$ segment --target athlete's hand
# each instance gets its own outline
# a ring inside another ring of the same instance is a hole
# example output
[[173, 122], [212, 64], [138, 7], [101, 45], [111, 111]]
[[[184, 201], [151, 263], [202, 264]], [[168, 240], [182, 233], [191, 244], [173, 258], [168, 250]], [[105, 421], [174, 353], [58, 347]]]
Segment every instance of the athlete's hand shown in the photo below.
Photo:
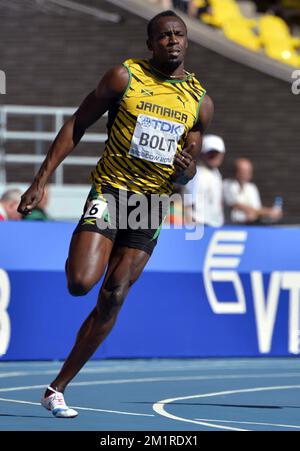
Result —
[[189, 146], [182, 150], [182, 152], [176, 156], [175, 155], [174, 162], [175, 170], [179, 172], [183, 172], [184, 171], [189, 167], [193, 160], [193, 159], [189, 152], [194, 148], [195, 144], [193, 143], [189, 145]]
[[44, 194], [44, 186], [39, 186], [35, 183], [33, 183], [28, 189], [21, 197], [21, 201], [17, 209], [17, 211], [23, 215], [31, 214], [31, 212], [37, 205], [41, 200]]
[[186, 184], [189, 180], [193, 178], [196, 172], [196, 166], [195, 161], [192, 156], [191, 153], [194, 148], [196, 144], [193, 142], [183, 149], [181, 153], [175, 156], [173, 164], [174, 164], [175, 171], [173, 175], [173, 179], [174, 183], [179, 183]]

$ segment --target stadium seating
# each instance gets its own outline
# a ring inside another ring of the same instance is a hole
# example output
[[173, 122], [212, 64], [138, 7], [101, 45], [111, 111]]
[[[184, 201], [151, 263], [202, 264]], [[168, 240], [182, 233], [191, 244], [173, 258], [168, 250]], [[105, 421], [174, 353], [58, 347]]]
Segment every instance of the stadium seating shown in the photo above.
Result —
[[253, 32], [252, 28], [248, 25], [244, 19], [240, 19], [232, 18], [227, 21], [223, 26], [223, 31], [226, 37], [231, 40], [238, 44], [243, 46], [253, 51], [259, 51], [261, 47], [261, 42], [258, 36]]
[[281, 18], [269, 15], [264, 15], [258, 19], [249, 19], [244, 16], [236, 0], [209, 0], [210, 12], [201, 14], [199, 19], [207, 24], [221, 29], [226, 37], [234, 42], [255, 52], [263, 50], [268, 57], [275, 59], [283, 63], [296, 67], [300, 67], [300, 54], [296, 51], [300, 44], [300, 39], [292, 37], [288, 25]]
[[296, 38], [293, 38], [286, 23], [279, 17], [268, 15], [263, 15], [259, 21], [259, 28], [261, 40], [265, 50], [265, 53], [270, 57], [291, 65], [291, 66], [300, 67], [300, 57], [296, 50], [296, 48], [300, 46], [300, 40]]
[[244, 22], [245, 26], [252, 27], [257, 23], [251, 19], [247, 19], [242, 13], [239, 6], [235, 0], [209, 0], [210, 9], [210, 13], [205, 13], [201, 15], [201, 20], [206, 23], [214, 26], [222, 28], [228, 21], [233, 19], [237, 22], [239, 21]]
[[248, 48], [253, 51], [258, 51], [261, 46], [259, 39], [253, 30], [253, 27], [256, 26], [256, 20], [248, 19], [243, 15], [238, 4], [233, 0], [211, 0], [209, 1], [211, 8], [211, 13], [205, 13], [200, 16], [201, 20], [205, 23], [222, 29], [226, 37], [240, 45]]

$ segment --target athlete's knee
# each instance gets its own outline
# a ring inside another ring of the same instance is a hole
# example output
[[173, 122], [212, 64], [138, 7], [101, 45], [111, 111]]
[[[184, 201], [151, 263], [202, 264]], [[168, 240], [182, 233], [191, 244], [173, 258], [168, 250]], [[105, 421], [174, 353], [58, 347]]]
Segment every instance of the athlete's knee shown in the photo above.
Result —
[[90, 280], [85, 276], [79, 273], [72, 276], [73, 277], [68, 277], [68, 289], [69, 293], [73, 296], [83, 296], [87, 294], [91, 289], [93, 286], [93, 282]]
[[90, 286], [83, 284], [83, 283], [71, 281], [72, 282], [68, 282], [68, 290], [71, 295], [76, 297], [79, 296], [83, 296], [87, 294], [90, 290]]
[[123, 282], [115, 285], [111, 288], [110, 289], [106, 289], [107, 297], [108, 302], [111, 309], [120, 309], [123, 304], [127, 294], [128, 293], [129, 285], [127, 282]]
[[122, 306], [128, 293], [129, 285], [126, 281], [125, 283], [118, 285], [112, 290], [111, 295], [111, 302], [113, 306], [117, 308]]
[[106, 320], [109, 320], [116, 316], [120, 310], [125, 300], [130, 286], [128, 282], [124, 281], [125, 282], [115, 284], [112, 286], [108, 286], [102, 287], [100, 298], [100, 301], [97, 307], [100, 314], [101, 312], [101, 316], [105, 316]]

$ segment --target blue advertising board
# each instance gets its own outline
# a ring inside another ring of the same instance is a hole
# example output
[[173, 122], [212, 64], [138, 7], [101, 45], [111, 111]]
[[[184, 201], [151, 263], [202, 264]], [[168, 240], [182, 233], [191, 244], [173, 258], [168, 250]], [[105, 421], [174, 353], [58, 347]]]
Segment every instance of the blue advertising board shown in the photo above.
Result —
[[[144, 272], [131, 289], [119, 316], [116, 326], [95, 354], [94, 358], [203, 357], [228, 356], [291, 356], [300, 354], [300, 228], [232, 227], [227, 226], [219, 229], [205, 228], [202, 239], [191, 239], [192, 234], [184, 230], [162, 229], [156, 248]], [[0, 360], [64, 359], [71, 348], [80, 325], [95, 305], [100, 284], [84, 297], [73, 297], [67, 292], [64, 270], [65, 261], [74, 224], [49, 222], [1, 222], [0, 227]]]

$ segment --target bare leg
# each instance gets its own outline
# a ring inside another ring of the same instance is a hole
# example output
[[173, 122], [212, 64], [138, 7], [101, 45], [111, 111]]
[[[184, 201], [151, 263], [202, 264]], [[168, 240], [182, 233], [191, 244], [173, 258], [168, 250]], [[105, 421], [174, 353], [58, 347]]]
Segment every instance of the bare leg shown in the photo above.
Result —
[[75, 376], [89, 359], [107, 336], [113, 327], [117, 318], [119, 312], [130, 287], [139, 276], [147, 262], [150, 256], [143, 251], [125, 247], [121, 247], [113, 250], [104, 281], [99, 294], [97, 305], [89, 315], [79, 330], [75, 344], [70, 354], [64, 364], [59, 374], [51, 384], [52, 387], [63, 393], [68, 384]]
[[86, 294], [100, 280], [104, 273], [106, 267], [108, 263], [113, 246], [113, 242], [99, 233], [83, 231], [72, 236], [66, 267], [66, 272], [69, 292], [75, 296], [81, 296]]
[[[113, 242], [99, 233], [83, 231], [74, 235], [73, 236], [70, 245], [68, 259], [66, 263], [66, 272], [69, 292], [75, 296], [81, 296], [86, 294], [102, 277], [109, 260], [110, 254], [113, 247]], [[44, 396], [48, 396], [53, 394], [47, 389]], [[52, 383], [51, 386], [56, 389], [56, 385]], [[85, 323], [89, 320], [87, 319]]]

